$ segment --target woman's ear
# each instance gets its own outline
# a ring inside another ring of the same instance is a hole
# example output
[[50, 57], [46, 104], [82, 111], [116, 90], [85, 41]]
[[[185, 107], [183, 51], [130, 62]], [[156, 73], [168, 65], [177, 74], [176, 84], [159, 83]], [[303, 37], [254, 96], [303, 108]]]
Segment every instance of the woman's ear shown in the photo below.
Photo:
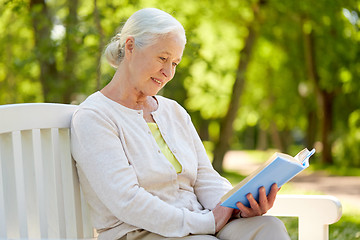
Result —
[[126, 40], [125, 43], [125, 57], [126, 55], [128, 56], [132, 54], [133, 50], [135, 47], [135, 41], [134, 37], [129, 36]]

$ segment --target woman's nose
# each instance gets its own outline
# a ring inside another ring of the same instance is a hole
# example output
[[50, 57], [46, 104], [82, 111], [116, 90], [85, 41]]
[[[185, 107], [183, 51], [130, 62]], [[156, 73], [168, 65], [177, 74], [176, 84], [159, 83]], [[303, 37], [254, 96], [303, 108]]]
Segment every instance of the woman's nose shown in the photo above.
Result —
[[171, 80], [173, 73], [173, 69], [171, 65], [169, 64], [167, 64], [163, 66], [162, 71], [161, 71], [163, 75], [167, 78], [170, 78]]

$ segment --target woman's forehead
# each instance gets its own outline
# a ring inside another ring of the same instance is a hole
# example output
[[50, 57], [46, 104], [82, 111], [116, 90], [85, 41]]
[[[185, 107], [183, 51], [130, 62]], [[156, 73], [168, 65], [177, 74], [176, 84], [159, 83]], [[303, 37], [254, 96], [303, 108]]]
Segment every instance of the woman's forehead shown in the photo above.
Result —
[[149, 48], [159, 52], [159, 53], [164, 54], [169, 56], [173, 56], [180, 55], [179, 58], [181, 58], [183, 50], [184, 50], [185, 44], [184, 40], [179, 36], [174, 34], [170, 34], [160, 38], [151, 46], [149, 46]]

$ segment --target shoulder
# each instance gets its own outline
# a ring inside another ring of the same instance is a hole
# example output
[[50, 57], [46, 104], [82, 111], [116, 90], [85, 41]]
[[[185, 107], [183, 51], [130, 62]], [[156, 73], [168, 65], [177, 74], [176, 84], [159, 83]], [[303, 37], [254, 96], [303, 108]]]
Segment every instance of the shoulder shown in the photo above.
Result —
[[109, 104], [103, 95], [99, 92], [96, 92], [91, 95], [83, 102], [79, 105], [79, 107], [74, 113], [72, 119], [72, 123], [76, 122], [77, 123], [88, 124], [93, 123], [106, 122], [111, 123], [111, 104]]
[[101, 115], [101, 112], [103, 112], [103, 107], [101, 107], [101, 99], [98, 93], [99, 92], [96, 92], [89, 96], [79, 105], [78, 109], [74, 112], [72, 120], [74, 120], [73, 121], [78, 119], [81, 118], [91, 117], [97, 115]]
[[188, 114], [184, 107], [179, 104], [179, 103], [174, 100], [161, 96], [157, 95], [156, 98], [158, 100], [159, 104], [159, 110], [163, 111], [163, 110], [175, 112], [179, 112], [179, 113], [184, 115], [188, 115]]
[[159, 104], [171, 105], [175, 105], [182, 106], [176, 102], [176, 101], [166, 97], [160, 95], [156, 95], [155, 98], [158, 100]]
[[106, 100], [104, 96], [99, 92], [95, 92], [89, 96], [79, 105], [79, 109], [91, 109], [96, 110], [105, 109], [106, 107]]
[[157, 114], [161, 115], [161, 116], [170, 120], [175, 120], [180, 121], [186, 124], [188, 124], [191, 122], [191, 118], [186, 109], [174, 100], [161, 96], [156, 96], [156, 100], [157, 99], [159, 103], [159, 107], [157, 111], [156, 110]]

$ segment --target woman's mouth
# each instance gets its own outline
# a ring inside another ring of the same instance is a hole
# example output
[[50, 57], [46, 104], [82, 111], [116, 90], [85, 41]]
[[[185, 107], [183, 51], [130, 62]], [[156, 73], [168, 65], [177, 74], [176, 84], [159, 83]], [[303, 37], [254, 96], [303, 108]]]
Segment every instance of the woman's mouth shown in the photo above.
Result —
[[163, 83], [161, 81], [156, 79], [152, 77], [151, 78], [151, 79], [160, 85]]

